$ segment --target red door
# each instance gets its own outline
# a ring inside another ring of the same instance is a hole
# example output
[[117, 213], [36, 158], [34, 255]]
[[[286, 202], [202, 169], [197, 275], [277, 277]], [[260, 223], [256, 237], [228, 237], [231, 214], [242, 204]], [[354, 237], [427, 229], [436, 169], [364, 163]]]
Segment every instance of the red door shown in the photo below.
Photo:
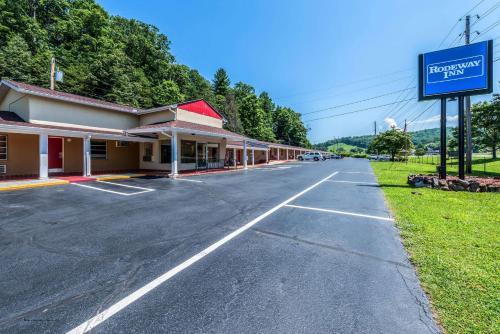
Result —
[[62, 138], [55, 138], [49, 137], [48, 140], [48, 168], [51, 169], [62, 169], [63, 167], [63, 143]]

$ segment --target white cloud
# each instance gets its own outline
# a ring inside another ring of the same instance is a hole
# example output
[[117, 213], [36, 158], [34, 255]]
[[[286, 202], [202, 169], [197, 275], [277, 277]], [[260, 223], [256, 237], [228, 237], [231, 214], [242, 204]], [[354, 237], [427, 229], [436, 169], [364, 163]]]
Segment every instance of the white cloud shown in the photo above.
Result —
[[395, 120], [396, 119], [391, 118], [387, 117], [389, 118], [385, 118], [384, 121], [388, 126], [390, 128], [398, 128], [397, 123]]

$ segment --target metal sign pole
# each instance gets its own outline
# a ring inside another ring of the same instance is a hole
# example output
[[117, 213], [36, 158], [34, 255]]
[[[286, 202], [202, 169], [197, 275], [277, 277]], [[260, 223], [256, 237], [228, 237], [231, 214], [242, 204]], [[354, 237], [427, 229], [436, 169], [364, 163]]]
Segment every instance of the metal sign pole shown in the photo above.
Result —
[[459, 96], [458, 99], [458, 156], [459, 154], [458, 161], [458, 173], [461, 180], [465, 179], [465, 162], [464, 158], [465, 148], [465, 144], [464, 121], [464, 96]]
[[446, 130], [446, 106], [447, 108], [446, 102], [446, 98], [441, 98], [441, 105], [440, 128], [440, 164], [439, 179], [446, 179], [447, 174], [446, 167], [446, 138], [447, 133]]

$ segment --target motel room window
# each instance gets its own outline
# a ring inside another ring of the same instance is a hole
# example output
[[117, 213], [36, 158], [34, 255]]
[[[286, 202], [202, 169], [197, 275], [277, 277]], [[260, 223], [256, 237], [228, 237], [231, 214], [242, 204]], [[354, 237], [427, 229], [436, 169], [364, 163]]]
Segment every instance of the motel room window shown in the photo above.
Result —
[[107, 142], [104, 140], [91, 140], [91, 158], [94, 159], [107, 159]]
[[4, 135], [0, 134], [0, 160], [7, 160], [7, 135]]
[[171, 163], [171, 145], [170, 141], [161, 141], [160, 146], [160, 163], [164, 164]]
[[208, 156], [208, 160], [211, 162], [215, 162], [219, 160], [219, 144], [215, 143], [209, 143], [207, 144]]
[[144, 148], [143, 161], [146, 162], [151, 162], [153, 157], [153, 143], [144, 143]]
[[194, 141], [188, 141], [182, 140], [181, 143], [181, 163], [196, 163], [196, 142]]

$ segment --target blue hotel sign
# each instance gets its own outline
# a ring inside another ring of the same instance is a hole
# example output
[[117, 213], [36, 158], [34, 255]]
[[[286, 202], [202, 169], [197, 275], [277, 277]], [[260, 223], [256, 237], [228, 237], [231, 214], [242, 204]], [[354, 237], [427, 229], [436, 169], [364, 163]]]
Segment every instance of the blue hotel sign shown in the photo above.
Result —
[[484, 94], [491, 93], [493, 88], [492, 67], [492, 41], [486, 41], [477, 43], [423, 54], [419, 56], [419, 99], [422, 100], [456, 96]]

